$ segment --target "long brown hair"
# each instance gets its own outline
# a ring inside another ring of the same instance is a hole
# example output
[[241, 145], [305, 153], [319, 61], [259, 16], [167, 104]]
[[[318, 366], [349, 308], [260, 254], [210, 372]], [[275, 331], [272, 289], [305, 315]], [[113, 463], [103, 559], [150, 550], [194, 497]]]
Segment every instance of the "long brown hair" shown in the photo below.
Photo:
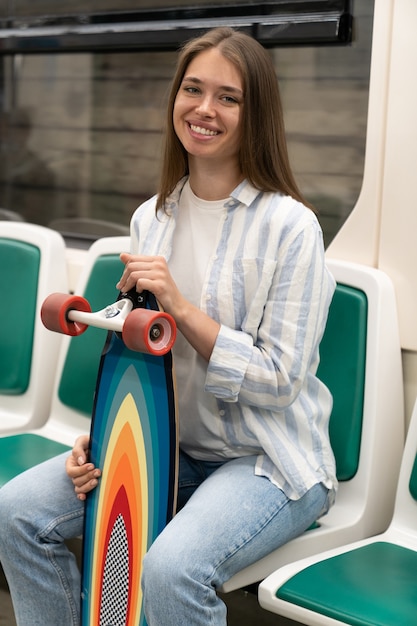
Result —
[[176, 72], [173, 79], [169, 96], [167, 110], [165, 142], [159, 190], [156, 209], [162, 208], [167, 198], [181, 178], [188, 173], [188, 158], [187, 153], [175, 133], [173, 123], [173, 110], [176, 97], [188, 65], [199, 53], [213, 47], [218, 47], [222, 55], [235, 65], [240, 71], [243, 83], [244, 97], [242, 128], [242, 138], [239, 157], [242, 174], [253, 186], [262, 191], [281, 192], [298, 200], [309, 206], [299, 190], [290, 167], [280, 94], [276, 75], [270, 56], [263, 47], [252, 37], [228, 27], [221, 27], [209, 31], [185, 44], [178, 57]]

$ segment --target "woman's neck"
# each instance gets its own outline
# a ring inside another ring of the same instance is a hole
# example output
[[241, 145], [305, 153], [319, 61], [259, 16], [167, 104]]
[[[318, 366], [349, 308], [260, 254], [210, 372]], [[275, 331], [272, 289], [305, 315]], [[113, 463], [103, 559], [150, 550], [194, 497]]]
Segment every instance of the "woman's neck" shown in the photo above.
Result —
[[189, 180], [192, 191], [198, 197], [205, 200], [219, 200], [229, 197], [231, 193], [243, 179], [242, 173], [238, 167], [235, 168], [230, 166], [226, 168], [222, 168], [218, 166], [211, 167], [207, 162], [197, 166], [195, 163], [189, 162]]

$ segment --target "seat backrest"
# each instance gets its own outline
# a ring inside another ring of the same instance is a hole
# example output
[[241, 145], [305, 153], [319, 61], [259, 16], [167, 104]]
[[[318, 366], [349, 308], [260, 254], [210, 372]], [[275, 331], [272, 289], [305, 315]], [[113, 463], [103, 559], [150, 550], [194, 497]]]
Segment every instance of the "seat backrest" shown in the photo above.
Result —
[[[89, 327], [82, 335], [70, 339], [58, 391], [61, 402], [72, 408], [89, 416], [92, 410], [95, 385], [100, 357], [106, 336], [106, 331], [92, 327]], [[112, 253], [99, 256], [94, 260], [86, 287], [82, 295], [87, 299], [91, 306], [92, 310], [99, 310], [116, 300], [118, 293], [115, 286], [121, 275], [123, 267], [119, 258], [119, 254]]]
[[[78, 427], [83, 431], [88, 429], [93, 406], [95, 387], [101, 354], [106, 338], [106, 330], [89, 327], [82, 335], [75, 337], [64, 337], [58, 367], [58, 374], [53, 399], [51, 415], [56, 423], [67, 424]], [[117, 299], [118, 293], [116, 285], [123, 271], [123, 266], [119, 258], [120, 252], [129, 250], [130, 242], [129, 237], [114, 237], [102, 238], [94, 242], [86, 254], [86, 260], [75, 292], [85, 297], [89, 302], [93, 311], [100, 310]]]
[[409, 489], [411, 497], [417, 502], [417, 455], [416, 453], [414, 460], [409, 482]]
[[330, 421], [330, 436], [337, 463], [337, 472], [340, 483], [337, 501], [345, 507], [354, 502], [362, 502], [363, 514], [364, 534], [380, 532], [389, 524], [393, 510], [393, 504], [404, 442], [404, 420], [402, 366], [395, 293], [392, 283], [383, 271], [343, 261], [328, 260], [328, 265], [338, 283], [321, 349], [322, 361], [318, 373], [329, 386], [334, 398], [334, 406]]
[[53, 291], [66, 291], [68, 287], [65, 244], [63, 238], [57, 233], [45, 227], [21, 222], [0, 221], [0, 295], [1, 299], [0, 318], [0, 433], [41, 426], [48, 417], [58, 353], [61, 340], [59, 336], [52, 336], [42, 325], [39, 313], [44, 298]]
[[27, 242], [0, 237], [0, 267], [2, 291], [7, 302], [7, 291], [11, 294], [10, 285], [20, 286], [14, 292], [10, 300], [10, 307], [4, 306], [0, 312], [3, 334], [1, 346], [2, 356], [0, 363], [0, 390], [1, 394], [16, 395], [22, 394], [27, 390], [30, 380], [37, 298], [41, 253], [39, 247]]
[[392, 526], [398, 531], [405, 534], [412, 539], [417, 550], [417, 400], [416, 400], [408, 429], [406, 443], [404, 450], [397, 490]]
[[368, 304], [366, 294], [360, 289], [338, 283], [330, 308], [325, 332], [320, 347], [320, 364], [318, 370], [318, 376], [329, 388], [333, 396], [333, 408], [330, 421], [330, 437], [336, 460], [338, 481], [350, 480], [357, 472], [360, 454], [365, 384]]

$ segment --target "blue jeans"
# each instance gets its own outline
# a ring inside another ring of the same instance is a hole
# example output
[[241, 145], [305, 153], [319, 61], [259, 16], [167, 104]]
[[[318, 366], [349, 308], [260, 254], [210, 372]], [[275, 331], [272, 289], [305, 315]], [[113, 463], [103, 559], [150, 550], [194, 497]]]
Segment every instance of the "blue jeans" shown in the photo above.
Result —
[[[149, 626], [226, 626], [226, 607], [216, 593], [216, 588], [237, 572], [304, 531], [316, 519], [327, 510], [327, 489], [318, 483], [298, 501], [291, 501], [268, 480], [254, 475], [255, 456], [244, 457], [221, 464], [194, 461], [181, 453], [180, 465], [179, 506], [183, 507], [156, 540], [145, 557], [143, 565], [143, 585], [146, 616]], [[84, 506], [76, 497], [71, 482], [66, 475], [64, 466], [65, 454], [33, 468], [6, 484], [0, 491], [0, 558], [9, 584], [18, 626], [78, 626], [80, 609], [80, 575], [74, 557], [63, 541], [82, 535]]]

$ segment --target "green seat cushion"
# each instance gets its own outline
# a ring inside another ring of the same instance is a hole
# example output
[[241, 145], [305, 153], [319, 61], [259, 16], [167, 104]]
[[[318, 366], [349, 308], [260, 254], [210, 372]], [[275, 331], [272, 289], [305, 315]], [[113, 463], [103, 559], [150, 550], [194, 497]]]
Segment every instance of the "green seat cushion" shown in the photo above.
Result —
[[293, 577], [277, 590], [276, 597], [341, 621], [352, 626], [411, 626], [417, 623], [417, 586], [416, 582], [417, 562], [417, 552], [397, 545], [385, 542], [376, 542], [320, 562], [308, 567]]
[[0, 487], [20, 473], [31, 467], [57, 455], [70, 450], [70, 447], [35, 434], [27, 433], [23, 434], [4, 437], [0, 438]]
[[[61, 401], [67, 406], [88, 416], [92, 413], [95, 388], [101, 354], [106, 338], [107, 330], [89, 327], [82, 335], [71, 339], [62, 374], [58, 393]], [[118, 254], [109, 254], [98, 258], [91, 272], [84, 296], [90, 304], [93, 311], [100, 310], [117, 299], [118, 292], [115, 286], [124, 270]]]
[[30, 380], [38, 282], [40, 260], [41, 256], [39, 248], [27, 243], [0, 237], [0, 290], [3, 300], [0, 310], [0, 349], [1, 353], [0, 364], [0, 393], [6, 395], [21, 395], [27, 390]]
[[336, 461], [337, 478], [341, 481], [351, 480], [357, 471], [360, 454], [365, 381], [366, 353], [368, 304], [366, 295], [363, 291], [338, 283], [331, 305], [324, 335], [320, 345], [320, 362], [317, 375], [329, 388], [333, 396], [333, 407], [329, 427], [330, 438]]

